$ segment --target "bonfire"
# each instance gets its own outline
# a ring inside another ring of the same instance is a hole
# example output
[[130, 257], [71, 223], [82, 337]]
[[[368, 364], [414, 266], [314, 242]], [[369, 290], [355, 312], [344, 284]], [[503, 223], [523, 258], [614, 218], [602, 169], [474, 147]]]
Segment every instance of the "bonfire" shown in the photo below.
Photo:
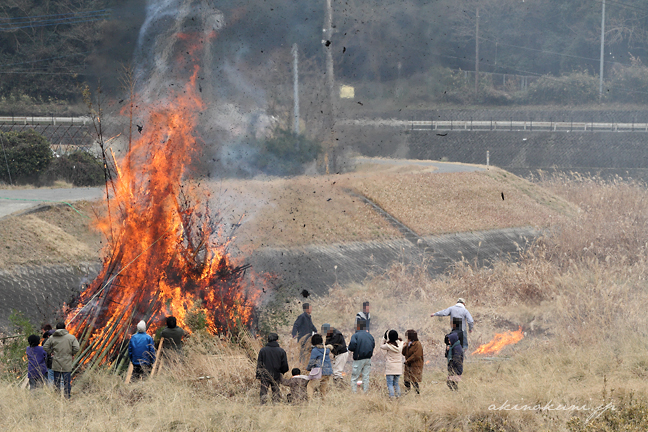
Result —
[[77, 336], [81, 345], [80, 354], [76, 360], [76, 370], [93, 368], [103, 364], [113, 364], [117, 367], [126, 364], [128, 339], [138, 321], [144, 320], [153, 333], [162, 325], [165, 316], [174, 315], [180, 326], [186, 328], [189, 313], [201, 314], [206, 323], [206, 329], [214, 335], [249, 327], [258, 295], [251, 277], [244, 278], [248, 265], [234, 265], [227, 253], [233, 237], [225, 234], [211, 218], [207, 195], [196, 185], [186, 181], [185, 176], [191, 160], [200, 154], [195, 133], [199, 113], [205, 108], [196, 86], [199, 68], [195, 65], [187, 83], [167, 100], [148, 107], [148, 117], [139, 139], [133, 142], [122, 161], [110, 160], [112, 177], [107, 183], [106, 213], [97, 221], [97, 227], [105, 234], [107, 241], [103, 268], [98, 277], [83, 292], [67, 317], [69, 330]]

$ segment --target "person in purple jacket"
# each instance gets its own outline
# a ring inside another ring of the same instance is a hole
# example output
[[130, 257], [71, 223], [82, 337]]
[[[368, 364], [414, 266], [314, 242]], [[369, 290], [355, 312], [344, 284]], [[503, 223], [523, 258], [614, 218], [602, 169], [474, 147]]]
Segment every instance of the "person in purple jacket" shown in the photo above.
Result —
[[47, 354], [41, 345], [39, 347], [40, 337], [36, 335], [29, 335], [28, 340], [29, 346], [26, 350], [28, 365], [28, 377], [31, 391], [44, 385], [48, 373], [47, 368]]

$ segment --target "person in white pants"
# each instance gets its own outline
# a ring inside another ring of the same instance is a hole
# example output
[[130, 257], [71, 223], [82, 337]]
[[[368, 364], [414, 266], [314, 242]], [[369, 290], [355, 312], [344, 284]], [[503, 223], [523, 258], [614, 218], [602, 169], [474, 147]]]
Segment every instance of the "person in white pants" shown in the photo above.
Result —
[[344, 337], [340, 331], [332, 327], [328, 324], [324, 324], [322, 327], [322, 333], [326, 335], [326, 345], [332, 345], [333, 347], [332, 354], [335, 356], [332, 362], [333, 376], [333, 380], [343, 380], [343, 371], [348, 359], [348, 349]]

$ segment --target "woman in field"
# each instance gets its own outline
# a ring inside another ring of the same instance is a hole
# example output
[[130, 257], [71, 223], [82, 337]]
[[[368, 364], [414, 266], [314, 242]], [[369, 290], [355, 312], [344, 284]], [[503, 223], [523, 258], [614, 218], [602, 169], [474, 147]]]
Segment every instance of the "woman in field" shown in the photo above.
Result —
[[402, 355], [402, 350], [404, 345], [398, 334], [395, 330], [391, 330], [385, 333], [380, 348], [386, 351], [386, 364], [385, 369], [386, 381], [390, 397], [400, 397], [401, 393], [399, 383], [399, 379], [403, 372]]
[[418, 339], [417, 332], [412, 329], [406, 331], [406, 336], [407, 340], [403, 349], [402, 353], [405, 358], [404, 377], [404, 384], [408, 392], [412, 386], [415, 389], [417, 394], [420, 394], [419, 385], [422, 379], [424, 360], [422, 345]]

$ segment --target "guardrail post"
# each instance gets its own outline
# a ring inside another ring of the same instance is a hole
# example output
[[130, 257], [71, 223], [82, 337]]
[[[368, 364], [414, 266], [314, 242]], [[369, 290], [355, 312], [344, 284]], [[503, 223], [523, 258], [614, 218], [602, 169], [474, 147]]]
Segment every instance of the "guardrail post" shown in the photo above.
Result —
[[470, 123], [471, 121], [470, 125], [471, 123], [471, 129], [470, 129], [472, 132], [473, 128], [473, 119], [471, 115]]
[[530, 130], [532, 133], [533, 129], [533, 118], [530, 118]]
[[510, 123], [510, 131], [512, 131], [512, 118], [511, 116]]
[[453, 130], [453, 121], [451, 118], [450, 125], [451, 130]]
[[491, 116], [490, 123], [490, 129], [492, 132], [493, 128], [493, 121]]

